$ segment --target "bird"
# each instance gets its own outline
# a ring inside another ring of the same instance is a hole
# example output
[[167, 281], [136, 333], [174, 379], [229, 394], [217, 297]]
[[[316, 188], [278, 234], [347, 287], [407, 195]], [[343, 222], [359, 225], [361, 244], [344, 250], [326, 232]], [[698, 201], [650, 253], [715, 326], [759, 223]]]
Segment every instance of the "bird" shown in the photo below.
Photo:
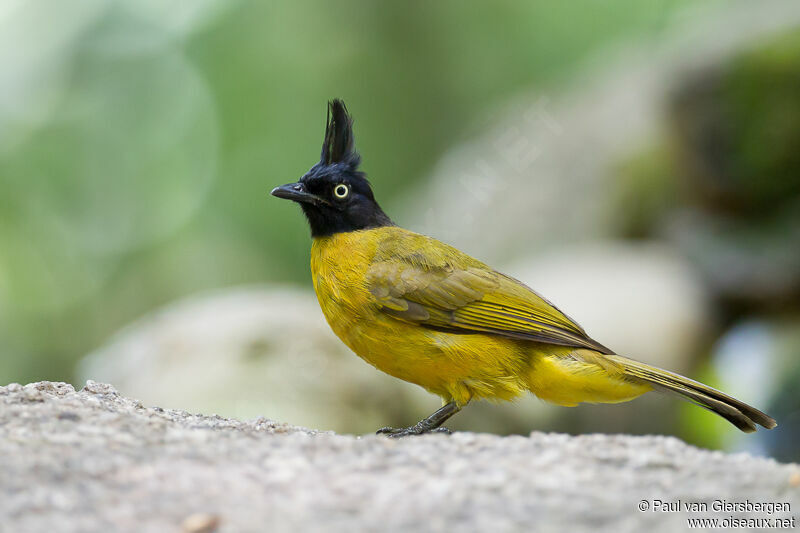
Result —
[[450, 433], [442, 424], [473, 400], [512, 400], [528, 392], [543, 400], [563, 406], [575, 406], [581, 403], [616, 403], [629, 401], [650, 391], [671, 392], [719, 415], [744, 432], [754, 432], [757, 424], [768, 429], [776, 427], [776, 421], [763, 412], [720, 391], [686, 377], [622, 356], [591, 338], [580, 325], [527, 285], [436, 239], [398, 227], [380, 207], [365, 173], [360, 170], [361, 157], [354, 147], [353, 120], [342, 99], [329, 100], [324, 139], [320, 159], [298, 181], [274, 188], [271, 195], [298, 203], [311, 229], [311, 269], [313, 285], [322, 311], [333, 332], [358, 356], [384, 373], [420, 386], [441, 398], [443, 406], [411, 427], [383, 427], [376, 432], [393, 438], [436, 432]]

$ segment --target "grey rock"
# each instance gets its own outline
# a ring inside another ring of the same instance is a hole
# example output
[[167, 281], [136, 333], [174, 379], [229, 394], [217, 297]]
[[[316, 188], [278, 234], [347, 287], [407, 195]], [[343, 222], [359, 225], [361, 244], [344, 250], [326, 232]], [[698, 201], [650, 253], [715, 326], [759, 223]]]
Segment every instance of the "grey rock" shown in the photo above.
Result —
[[[693, 448], [674, 438], [532, 433], [529, 437], [458, 433], [451, 436], [435, 435], [397, 441], [377, 436], [356, 437], [320, 432], [260, 418], [242, 421], [142, 406], [140, 402], [120, 396], [113, 387], [89, 381], [81, 392], [64, 383], [12, 384], [0, 390], [0, 530], [33, 532], [160, 531], [624, 531], [672, 531], [686, 529], [686, 518], [789, 517], [800, 507], [800, 467], [742, 454], [730, 455]], [[787, 503], [792, 509], [789, 513], [653, 512], [653, 500], [687, 503], [719, 500]], [[638, 510], [644, 500], [651, 509]]]
[[121, 393], [151, 404], [239, 418], [255, 417], [267, 411], [273, 418], [294, 421], [298, 424], [343, 432], [364, 432], [403, 420], [410, 423], [439, 407], [440, 400], [420, 388], [383, 374], [354, 355], [334, 334], [326, 323], [313, 292], [274, 286], [245, 286], [196, 294], [153, 311], [123, 329], [106, 344], [85, 358], [79, 368], [82, 378], [114, 383]]
[[609, 240], [566, 246], [535, 257], [528, 257], [506, 269], [508, 273], [529, 284], [579, 323], [590, 335], [618, 353], [681, 373], [689, 372], [697, 353], [704, 348], [712, 330], [713, 315], [707, 292], [698, 273], [674, 248], [657, 242], [632, 242]]

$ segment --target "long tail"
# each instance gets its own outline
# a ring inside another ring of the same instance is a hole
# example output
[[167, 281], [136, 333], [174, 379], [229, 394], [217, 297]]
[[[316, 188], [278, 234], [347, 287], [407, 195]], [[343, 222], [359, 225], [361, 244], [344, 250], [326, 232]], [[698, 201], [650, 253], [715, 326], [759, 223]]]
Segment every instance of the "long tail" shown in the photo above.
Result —
[[606, 357], [621, 365], [625, 375], [641, 380], [651, 385], [655, 388], [682, 396], [692, 402], [721, 416], [730, 422], [743, 432], [756, 432], [756, 423], [767, 429], [771, 429], [777, 426], [776, 420], [757, 409], [706, 385], [677, 374], [617, 355], [606, 355]]

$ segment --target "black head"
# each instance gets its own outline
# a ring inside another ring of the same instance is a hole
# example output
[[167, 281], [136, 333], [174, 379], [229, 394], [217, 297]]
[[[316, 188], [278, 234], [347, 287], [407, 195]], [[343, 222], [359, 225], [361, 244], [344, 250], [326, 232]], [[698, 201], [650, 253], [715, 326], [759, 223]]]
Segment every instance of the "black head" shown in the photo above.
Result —
[[353, 122], [341, 100], [335, 99], [328, 104], [328, 115], [324, 142], [320, 162], [314, 165], [298, 182], [277, 187], [270, 193], [277, 197], [295, 201], [300, 205], [310, 224], [312, 236], [319, 237], [341, 232], [346, 232], [385, 226], [393, 224], [377, 203], [365, 175], [358, 170], [360, 156], [355, 152], [352, 128]]

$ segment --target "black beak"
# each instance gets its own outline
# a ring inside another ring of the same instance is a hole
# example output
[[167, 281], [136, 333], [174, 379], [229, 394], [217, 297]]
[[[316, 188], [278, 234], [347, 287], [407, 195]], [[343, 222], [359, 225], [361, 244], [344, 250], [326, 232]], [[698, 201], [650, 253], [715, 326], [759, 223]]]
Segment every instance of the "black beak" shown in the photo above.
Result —
[[301, 203], [308, 203], [316, 205], [330, 205], [330, 203], [325, 199], [310, 193], [306, 191], [303, 183], [297, 182], [299, 183], [291, 183], [274, 188], [271, 192], [272, 195], [279, 198], [286, 199]]

